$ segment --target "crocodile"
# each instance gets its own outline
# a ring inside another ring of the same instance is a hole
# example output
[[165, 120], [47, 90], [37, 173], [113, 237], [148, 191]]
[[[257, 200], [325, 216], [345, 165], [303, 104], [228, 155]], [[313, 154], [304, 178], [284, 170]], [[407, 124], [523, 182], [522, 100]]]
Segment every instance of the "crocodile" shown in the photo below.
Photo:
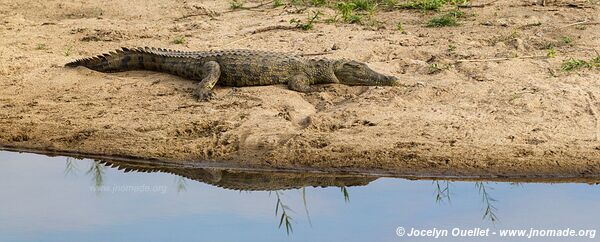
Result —
[[102, 72], [118, 72], [132, 70], [147, 70], [163, 72], [198, 81], [194, 94], [199, 100], [207, 100], [214, 97], [213, 87], [217, 84], [224, 86], [242, 87], [249, 86], [287, 84], [289, 89], [301, 92], [311, 92], [323, 90], [313, 85], [337, 83], [349, 85], [374, 86], [394, 86], [399, 85], [399, 81], [396, 77], [382, 74], [371, 69], [364, 63], [352, 60], [342, 59], [330, 59], [318, 57], [305, 57], [298, 55], [266, 51], [246, 50], [221, 50], [193, 51], [189, 52], [148, 47], [128, 48], [124, 47], [109, 53], [87, 58], [79, 59], [66, 64], [66, 67], [84, 66], [90, 69]]
[[104, 159], [95, 161], [105, 166], [115, 168], [124, 172], [166, 173], [175, 175], [221, 188], [230, 190], [249, 191], [269, 191], [295, 189], [306, 187], [327, 187], [332, 186], [339, 187], [362, 186], [366, 185], [379, 178], [375, 176], [352, 174], [318, 173], [306, 173], [275, 171], [248, 171], [223, 168], [200, 168], [132, 161], [108, 160]]

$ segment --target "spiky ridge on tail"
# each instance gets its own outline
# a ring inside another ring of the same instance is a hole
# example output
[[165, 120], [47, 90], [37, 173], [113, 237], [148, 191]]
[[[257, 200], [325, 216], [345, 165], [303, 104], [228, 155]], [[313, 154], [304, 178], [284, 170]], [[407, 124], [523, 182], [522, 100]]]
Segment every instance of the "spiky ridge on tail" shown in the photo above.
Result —
[[101, 72], [118, 72], [132, 70], [150, 70], [164, 72], [188, 78], [197, 78], [200, 74], [198, 71], [198, 63], [193, 57], [190, 52], [182, 52], [148, 47], [130, 48], [122, 48], [108, 53], [81, 59], [65, 64], [65, 67], [72, 67], [83, 66]]
[[135, 49], [123, 48], [109, 53], [87, 58], [77, 60], [66, 64], [65, 67], [72, 67], [83, 66], [97, 71], [106, 72], [115, 72], [136, 69], [144, 69], [144, 59], [145, 55], [149, 57], [150, 51], [147, 51], [146, 48], [137, 48]]

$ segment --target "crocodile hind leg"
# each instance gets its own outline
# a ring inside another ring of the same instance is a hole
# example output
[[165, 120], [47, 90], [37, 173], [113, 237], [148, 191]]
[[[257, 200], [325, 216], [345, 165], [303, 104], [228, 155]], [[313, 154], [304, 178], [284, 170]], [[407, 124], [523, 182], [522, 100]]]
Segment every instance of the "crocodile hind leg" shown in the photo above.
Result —
[[289, 89], [300, 92], [312, 92], [319, 91], [319, 89], [314, 87], [310, 86], [310, 82], [308, 77], [306, 75], [300, 74], [301, 75], [296, 75], [290, 78], [287, 83]]
[[213, 89], [215, 85], [219, 79], [220, 75], [220, 67], [218, 63], [214, 61], [209, 61], [204, 64], [202, 68], [203, 78], [198, 84], [194, 93], [195, 97], [201, 101], [205, 101], [214, 97], [215, 95], [212, 89]]

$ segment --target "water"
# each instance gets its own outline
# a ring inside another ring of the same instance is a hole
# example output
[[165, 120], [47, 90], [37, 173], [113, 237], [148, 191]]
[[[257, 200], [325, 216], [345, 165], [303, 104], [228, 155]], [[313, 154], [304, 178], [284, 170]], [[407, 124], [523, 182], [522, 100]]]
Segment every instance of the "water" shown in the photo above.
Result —
[[[149, 171], [161, 170], [182, 176], [161, 172], [125, 172], [93, 161], [0, 151], [0, 241], [335, 241], [425, 241], [434, 239], [430, 237], [400, 237], [395, 233], [401, 225], [407, 233], [412, 229], [448, 229], [448, 235], [440, 237], [436, 241], [596, 241], [600, 235], [590, 234], [597, 229], [600, 215], [600, 193], [597, 185], [579, 184], [553, 184], [435, 181], [369, 177], [266, 173], [251, 173], [217, 170], [162, 168], [139, 164], [126, 167]], [[529, 239], [522, 237], [507, 238], [490, 234], [505, 229], [532, 229], [591, 230], [584, 237], [536, 237]], [[487, 237], [452, 237], [452, 228], [463, 229], [491, 229]], [[273, 191], [242, 191], [220, 188], [213, 185], [250, 189], [276, 189]], [[281, 226], [282, 206], [290, 220], [290, 234], [286, 230], [285, 215]], [[314, 188], [309, 185], [336, 186]], [[287, 187], [309, 187], [285, 190]], [[111, 165], [124, 165], [114, 161]]]

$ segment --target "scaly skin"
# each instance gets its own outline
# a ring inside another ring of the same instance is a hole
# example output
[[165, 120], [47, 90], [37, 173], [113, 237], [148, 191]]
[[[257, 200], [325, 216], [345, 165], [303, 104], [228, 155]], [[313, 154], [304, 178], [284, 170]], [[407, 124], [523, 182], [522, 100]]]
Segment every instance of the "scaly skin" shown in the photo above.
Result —
[[247, 50], [229, 50], [186, 52], [144, 47], [146, 48], [123, 48], [110, 53], [73, 61], [64, 66], [69, 67], [83, 66], [100, 72], [117, 72], [131, 70], [150, 70], [164, 72], [199, 81], [195, 94], [199, 99], [204, 100], [213, 97], [212, 89], [216, 84], [237, 87], [263, 85], [287, 84], [290, 89], [302, 92], [317, 91], [310, 85], [317, 84], [339, 83], [349, 85], [382, 86], [393, 86], [399, 84], [398, 79], [392, 76], [383, 75], [372, 70], [364, 63], [348, 60], [333, 60], [318, 58], [305, 58], [297, 56], [271, 52]]

